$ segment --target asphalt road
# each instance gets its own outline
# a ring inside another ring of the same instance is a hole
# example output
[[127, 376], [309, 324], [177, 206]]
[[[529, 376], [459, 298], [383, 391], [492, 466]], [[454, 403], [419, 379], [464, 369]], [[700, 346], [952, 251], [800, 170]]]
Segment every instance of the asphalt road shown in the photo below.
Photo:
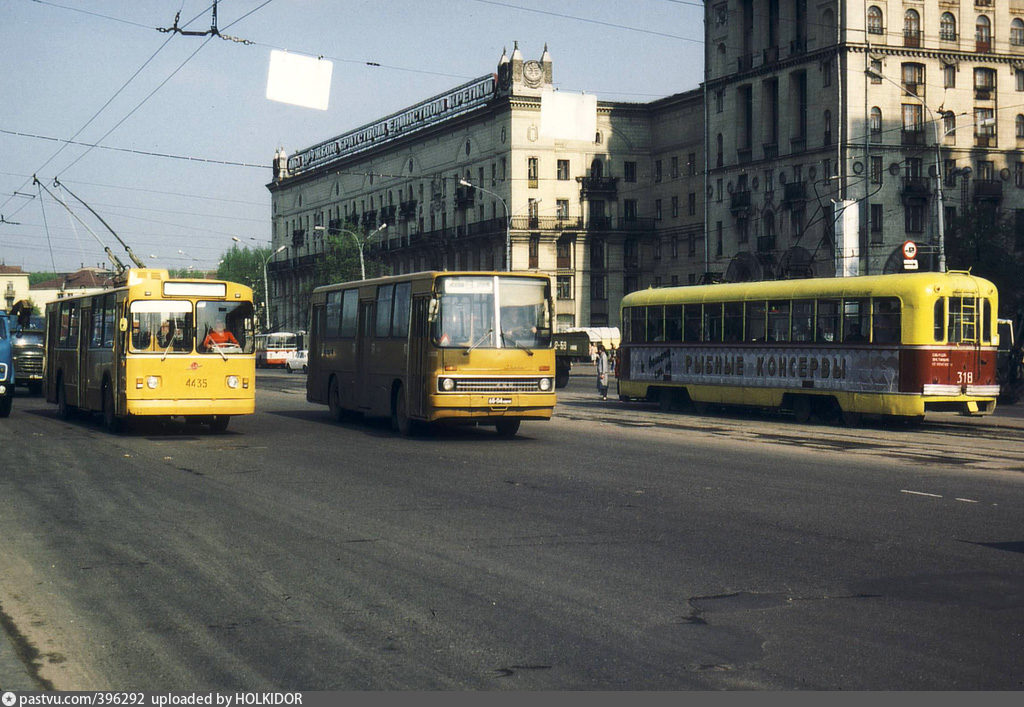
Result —
[[[762, 413], [664, 414], [651, 405], [598, 400], [585, 365], [562, 392], [553, 421], [524, 424], [517, 438], [505, 442], [481, 427], [401, 439], [379, 421], [333, 424], [324, 407], [306, 403], [300, 374], [260, 373], [256, 415], [235, 419], [223, 436], [175, 422], [107, 436], [94, 419], [57, 420], [54, 406], [20, 392], [12, 416], [0, 422], [0, 611], [32, 681], [46, 689], [354, 690], [1021, 689], [1024, 683], [1024, 420], [1015, 408], [981, 420], [934, 414], [919, 428], [872, 426], [856, 429], [809, 425]], [[0, 650], [0, 688], [13, 683], [7, 675]]]

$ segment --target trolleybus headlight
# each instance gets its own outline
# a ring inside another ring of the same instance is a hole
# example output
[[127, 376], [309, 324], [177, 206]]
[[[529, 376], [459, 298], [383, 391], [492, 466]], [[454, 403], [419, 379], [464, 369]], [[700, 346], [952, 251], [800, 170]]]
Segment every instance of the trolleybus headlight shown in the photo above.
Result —
[[450, 378], [443, 378], [441, 381], [441, 388], [443, 391], [450, 392], [455, 389], [455, 383], [454, 379]]
[[232, 389], [235, 389], [239, 387], [239, 379], [236, 375], [231, 375], [227, 377], [226, 383], [228, 387]]
[[551, 390], [551, 378], [541, 378], [539, 382], [539, 386], [540, 390], [546, 392]]
[[148, 388], [152, 389], [156, 389], [159, 385], [159, 377], [155, 376], [149, 376], [146, 380], [146, 384]]

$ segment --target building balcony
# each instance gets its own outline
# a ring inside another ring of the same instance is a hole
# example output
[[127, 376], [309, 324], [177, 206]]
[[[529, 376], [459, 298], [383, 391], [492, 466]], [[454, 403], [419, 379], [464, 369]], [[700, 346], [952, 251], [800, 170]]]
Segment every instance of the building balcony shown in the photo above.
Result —
[[806, 183], [801, 181], [799, 182], [791, 182], [784, 185], [783, 203], [790, 203], [806, 201]]
[[417, 200], [410, 200], [399, 203], [398, 217], [403, 220], [409, 220], [415, 218], [417, 209]]
[[994, 99], [993, 98], [994, 91], [992, 87], [975, 87], [974, 93], [976, 100], [982, 100], [986, 101]]
[[462, 210], [470, 208], [474, 205], [476, 191], [475, 187], [458, 186], [456, 187], [454, 203], [456, 209]]
[[996, 179], [975, 179], [973, 182], [974, 191], [973, 196], [976, 201], [1001, 201], [1003, 194], [1003, 181]]
[[550, 231], [579, 230], [583, 228], [582, 218], [559, 217], [513, 216], [511, 220], [511, 227], [516, 230], [539, 230]]
[[778, 142], [773, 142], [771, 143], [763, 143], [763, 149], [764, 159], [776, 159], [778, 156]]
[[763, 51], [763, 60], [765, 64], [769, 64], [777, 62], [779, 59], [779, 46], [765, 48]]
[[923, 100], [924, 96], [923, 92], [925, 84], [917, 82], [911, 82], [903, 81], [902, 85], [905, 95]]
[[753, 54], [746, 54], [738, 57], [737, 61], [738, 65], [738, 71], [741, 72], [747, 71], [751, 69], [753, 65]]
[[597, 195], [614, 196], [617, 192], [618, 177], [591, 177], [576, 177], [577, 181], [580, 185], [581, 191], [581, 198], [586, 198], [592, 195]]
[[789, 55], [793, 56], [806, 53], [806, 38], [800, 37], [791, 41]]
[[914, 30], [904, 29], [903, 33], [904, 41], [904, 47], [913, 48], [919, 48], [921, 44], [921, 38], [922, 32], [919, 30]]
[[334, 236], [341, 234], [342, 224], [341, 219], [330, 219], [328, 223], [327, 234]]
[[901, 145], [907, 145], [920, 146], [925, 145], [925, 131], [922, 129], [903, 129], [901, 132]]
[[361, 225], [365, 228], [372, 229], [377, 227], [377, 220], [376, 211], [367, 211], [362, 214]]
[[740, 164], [749, 164], [752, 160], [752, 150], [749, 146], [744, 148], [737, 148], [737, 162]]
[[296, 229], [292, 231], [292, 247], [300, 247], [304, 244], [305, 240], [305, 229]]
[[997, 146], [996, 135], [979, 135], [975, 134], [975, 147], [993, 148]]
[[976, 38], [976, 53], [989, 53], [991, 50], [991, 38]]
[[741, 212], [749, 210], [751, 203], [751, 192], [747, 190], [732, 193], [730, 197], [730, 211], [735, 214]]
[[388, 205], [390, 206], [380, 208], [380, 219], [382, 223], [386, 223], [390, 226], [394, 224], [396, 220], [395, 217], [398, 208], [394, 205]]
[[923, 177], [904, 177], [901, 192], [901, 196], [905, 203], [909, 200], [927, 199], [930, 194], [928, 179]]

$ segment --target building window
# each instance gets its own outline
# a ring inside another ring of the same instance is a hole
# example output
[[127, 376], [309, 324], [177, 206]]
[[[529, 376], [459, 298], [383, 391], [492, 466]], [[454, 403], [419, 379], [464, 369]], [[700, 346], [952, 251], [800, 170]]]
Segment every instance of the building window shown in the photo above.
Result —
[[955, 88], [957, 68], [955, 64], [947, 64], [943, 66], [943, 82], [944, 88]]
[[832, 144], [832, 118], [830, 110], [825, 110], [823, 116], [824, 130], [823, 143], [825, 147]]
[[955, 41], [957, 37], [956, 34], [956, 20], [953, 14], [946, 12], [942, 14], [940, 21], [940, 40], [947, 41]]
[[528, 157], [528, 188], [538, 188], [538, 183], [539, 175], [538, 158], [534, 157]]
[[591, 266], [592, 269], [604, 269], [605, 265], [605, 250], [604, 241], [600, 239], [596, 239], [591, 242], [590, 248]]
[[1024, 46], [1024, 21], [1019, 18], [1015, 18], [1011, 23], [1010, 28], [1010, 44], [1014, 46]]
[[1019, 139], [1024, 139], [1024, 115], [1018, 114], [1015, 120], [1015, 125], [1016, 137]]
[[556, 217], [560, 220], [564, 221], [569, 219], [569, 201], [566, 199], [556, 199]]
[[907, 62], [901, 65], [901, 70], [903, 87], [906, 92], [911, 95], [918, 98], [923, 98], [923, 92], [925, 81], [925, 68], [923, 64]]
[[723, 254], [723, 221], [716, 221], [716, 247], [715, 251], [716, 257], [721, 257]]
[[660, 221], [662, 218], [662, 199], [655, 199], [655, 219]]
[[871, 34], [875, 34], [880, 35], [884, 33], [883, 24], [883, 14], [879, 7], [875, 6], [872, 6], [868, 8], [867, 17], [868, 32]]
[[572, 276], [566, 275], [560, 275], [556, 277], [557, 299], [562, 300], [573, 300], [572, 285]]
[[591, 274], [591, 300], [605, 300], [607, 296], [606, 293], [606, 275], [602, 274]]
[[720, 90], [715, 92], [715, 105], [716, 113], [723, 113], [724, 94], [724, 90]]
[[717, 167], [723, 167], [723, 136], [720, 132], [716, 137], [716, 163]]
[[680, 177], [679, 168], [679, 161], [678, 156], [673, 156], [671, 159], [671, 178], [676, 179]]
[[[678, 258], [678, 236], [673, 235], [671, 239], [671, 257], [674, 259]], [[1018, 164], [1024, 165], [1024, 163], [1020, 163]]]
[[1024, 188], [1024, 162], [1016, 162], [1014, 165], [1014, 183], [1017, 188]]
[[679, 203], [678, 196], [671, 196], [671, 212], [672, 218], [677, 218], [679, 215]]
[[688, 216], [696, 216], [696, 193], [691, 191], [688, 195]]
[[995, 69], [986, 68], [976, 68], [974, 72], [974, 84], [976, 99], [981, 100], [989, 100], [991, 97], [991, 92], [995, 89], [996, 79]]
[[662, 160], [655, 160], [655, 169], [654, 182], [662, 182]]
[[830, 58], [821, 63], [822, 77], [822, 86], [827, 87], [831, 85], [832, 62]]
[[882, 64], [881, 60], [876, 60], [872, 59], [870, 63], [871, 73], [871, 84], [882, 84]]
[[1018, 92], [1024, 91], [1024, 70], [1018, 69], [1014, 70], [1015, 78], [1015, 87]]
[[636, 167], [637, 163], [634, 161], [625, 161], [623, 166], [624, 172], [624, 182], [637, 182], [637, 172]]
[[905, 231], [908, 233], [920, 233], [924, 231], [925, 205], [921, 203], [910, 203], [905, 206]]
[[696, 172], [696, 157], [695, 153], [689, 153], [687, 160], [687, 172], [689, 176], [695, 176]]
[[539, 266], [539, 251], [540, 239], [539, 235], [531, 235], [529, 241], [529, 262], [528, 267], [531, 269], [537, 269]]
[[987, 138], [996, 136], [996, 129], [994, 113], [994, 109], [990, 108], [975, 108], [975, 136]]
[[871, 184], [883, 184], [883, 175], [884, 171], [883, 164], [883, 158], [880, 156], [871, 156]]
[[976, 21], [976, 52], [989, 52], [991, 48], [991, 21], [984, 15], [979, 15]]
[[630, 222], [635, 222], [638, 217], [638, 201], [634, 199], [625, 199], [623, 203], [623, 216], [625, 221]]
[[869, 125], [870, 127], [870, 138], [871, 142], [882, 142], [882, 114], [880, 108], [876, 106], [871, 108], [870, 113]]
[[562, 181], [569, 181], [569, 160], [561, 160], [557, 160], [557, 180]]
[[870, 204], [870, 242], [873, 244], [879, 244], [883, 242], [883, 204]]
[[956, 114], [951, 111], [943, 113], [943, 134], [945, 139], [951, 143], [955, 144], [956, 136]]
[[921, 105], [917, 104], [902, 104], [902, 120], [903, 144], [923, 144], [923, 110]]
[[920, 14], [915, 10], [909, 9], [905, 11], [904, 20], [904, 47], [919, 47], [921, 35], [920, 24]]

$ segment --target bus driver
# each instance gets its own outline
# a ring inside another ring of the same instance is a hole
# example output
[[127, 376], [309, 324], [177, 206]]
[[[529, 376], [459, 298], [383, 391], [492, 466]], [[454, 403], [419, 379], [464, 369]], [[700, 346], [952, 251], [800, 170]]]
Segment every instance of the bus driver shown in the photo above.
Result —
[[208, 350], [212, 348], [216, 348], [226, 345], [233, 345], [240, 348], [240, 345], [231, 332], [225, 329], [225, 324], [223, 320], [217, 320], [212, 331], [206, 337], [203, 342], [203, 347]]

